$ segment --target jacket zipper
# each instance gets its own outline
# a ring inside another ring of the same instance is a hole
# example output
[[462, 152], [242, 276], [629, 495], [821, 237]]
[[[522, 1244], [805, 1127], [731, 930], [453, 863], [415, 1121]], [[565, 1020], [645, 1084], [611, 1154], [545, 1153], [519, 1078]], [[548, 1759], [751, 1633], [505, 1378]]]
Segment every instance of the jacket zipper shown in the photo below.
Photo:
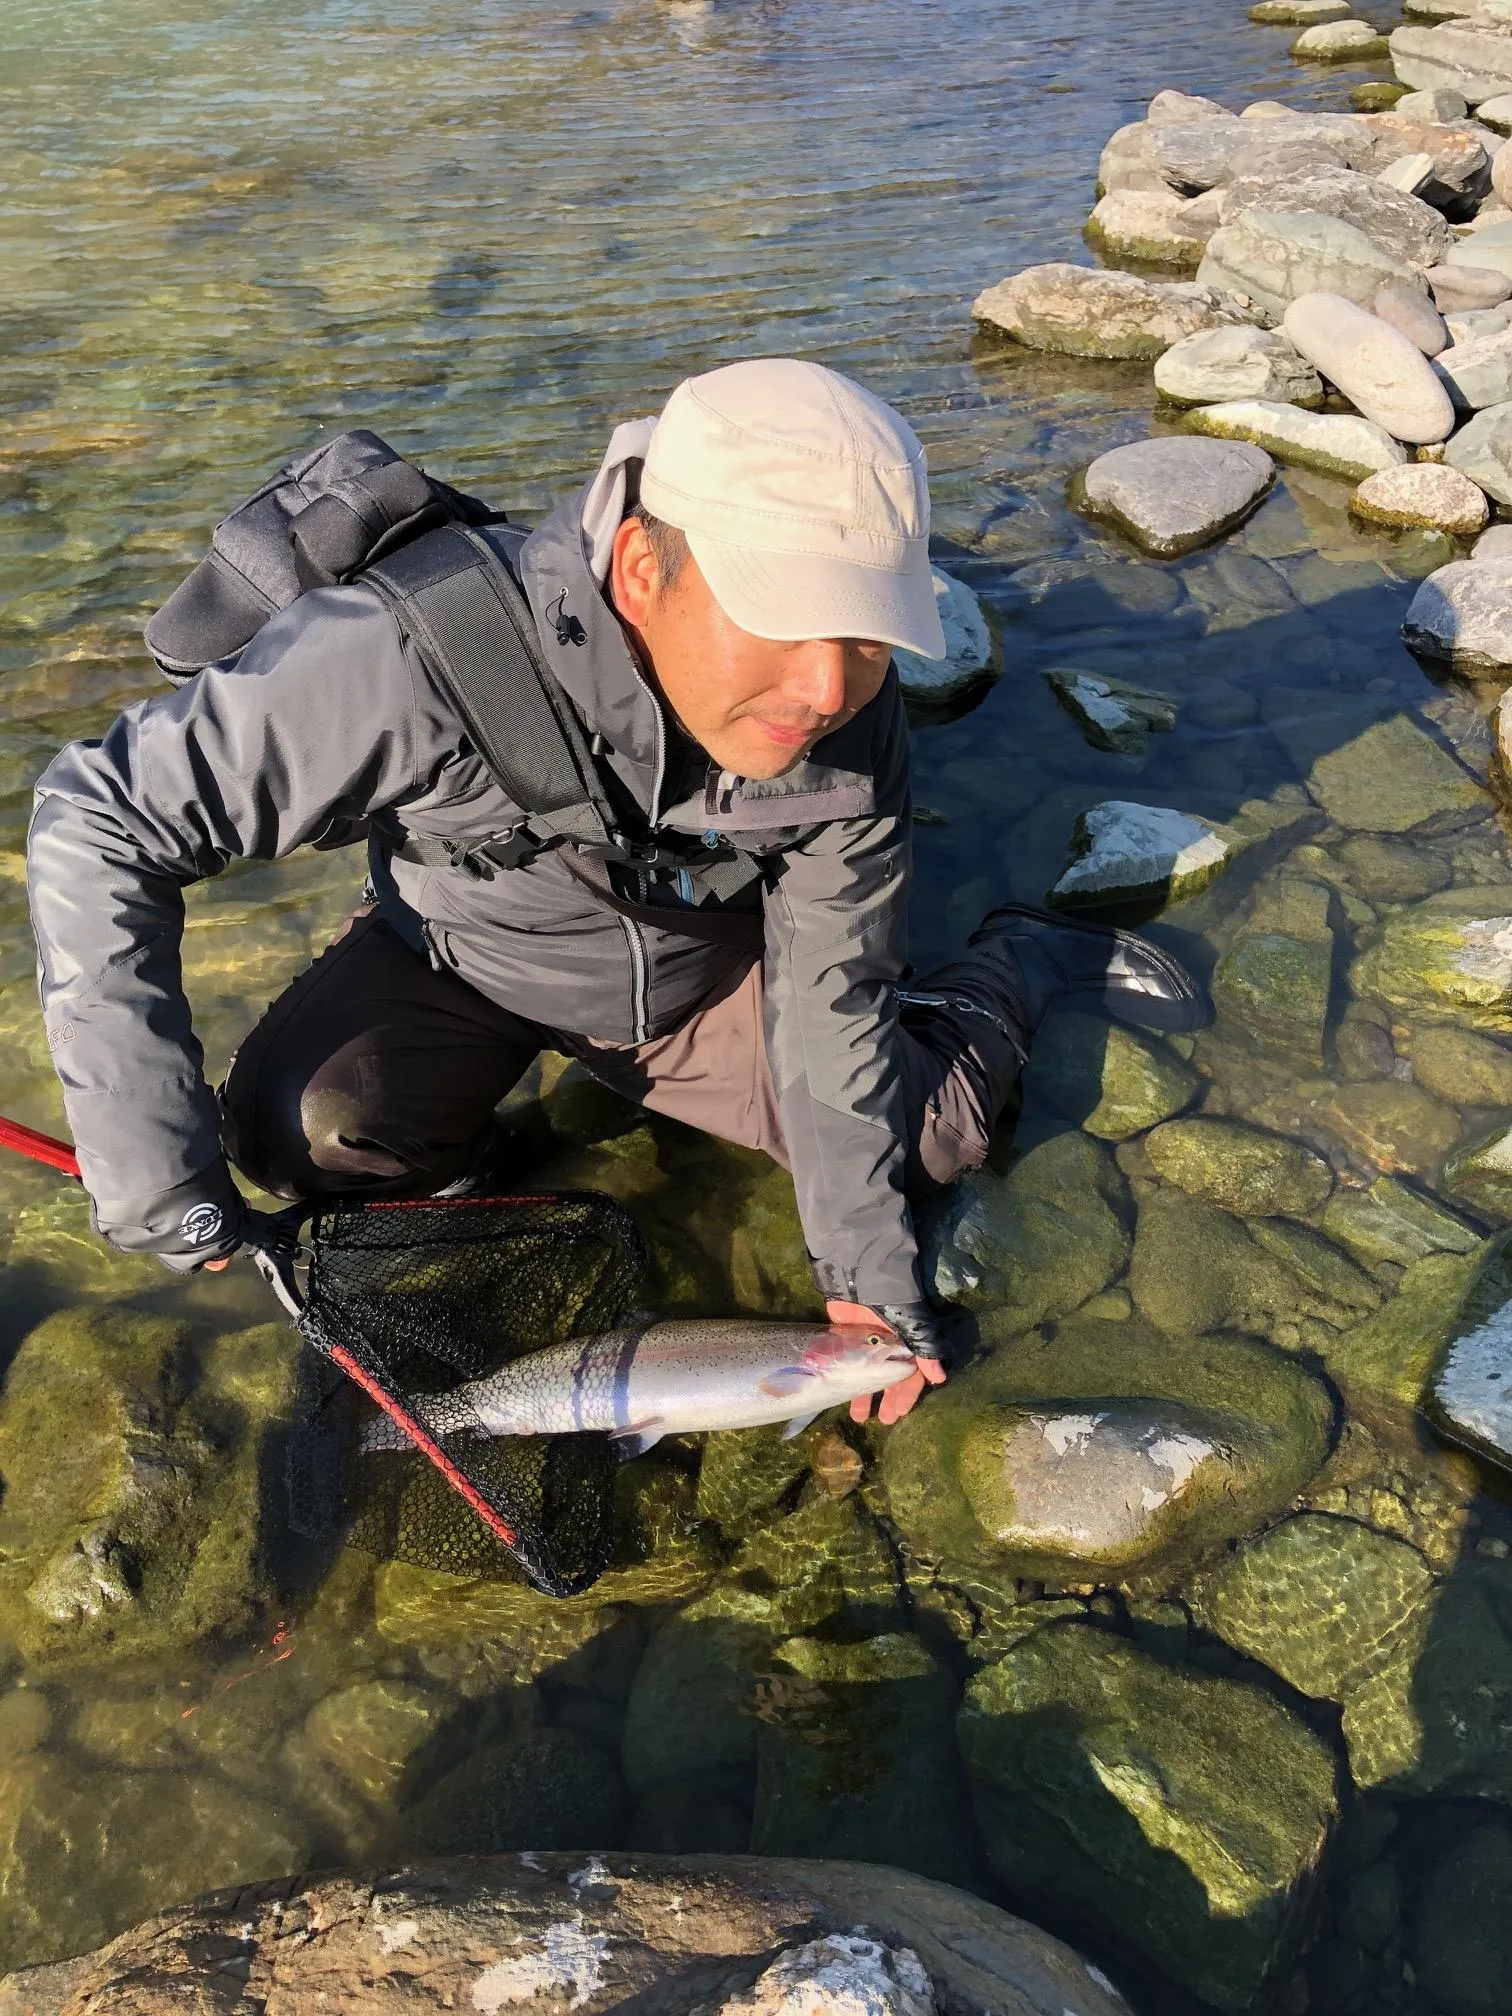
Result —
[[649, 1039], [650, 1012], [649, 989], [649, 958], [644, 938], [638, 925], [633, 919], [620, 916], [618, 920], [625, 938], [630, 964], [631, 1010], [631, 1042], [642, 1043]]

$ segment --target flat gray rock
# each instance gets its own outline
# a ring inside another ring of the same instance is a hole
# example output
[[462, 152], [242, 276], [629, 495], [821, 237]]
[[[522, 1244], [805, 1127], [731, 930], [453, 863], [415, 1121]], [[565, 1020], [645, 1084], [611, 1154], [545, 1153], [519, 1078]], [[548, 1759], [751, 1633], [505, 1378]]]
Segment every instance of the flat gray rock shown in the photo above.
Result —
[[1182, 423], [1192, 431], [1221, 438], [1247, 440], [1263, 447], [1278, 459], [1359, 482], [1376, 471], [1408, 461], [1407, 451], [1379, 425], [1356, 415], [1315, 413], [1277, 401], [1244, 399], [1192, 409]]
[[1497, 272], [1512, 280], [1512, 220], [1492, 222], [1466, 237], [1458, 239], [1450, 246], [1445, 263], [1451, 267], [1464, 267]]
[[1059, 700], [1080, 727], [1086, 740], [1094, 747], [1123, 754], [1143, 754], [1151, 732], [1169, 732], [1175, 725], [1177, 706], [1171, 698], [1138, 688], [1099, 672], [1073, 666], [1048, 667], [1045, 676]]
[[972, 305], [974, 318], [1007, 334], [1028, 348], [1079, 356], [1152, 359], [1185, 336], [1203, 329], [1247, 324], [1258, 318], [1216, 289], [1191, 282], [1155, 282], [1130, 273], [1055, 262], [1031, 267], [984, 291]]
[[1512, 332], [1504, 330], [1456, 344], [1438, 354], [1432, 365], [1457, 408], [1475, 411], [1512, 400]]
[[1419, 198], [1387, 184], [1374, 175], [1359, 173], [1332, 163], [1317, 162], [1286, 168], [1280, 172], [1252, 171], [1232, 180], [1222, 194], [1222, 222], [1228, 224], [1250, 211], [1281, 213], [1296, 212], [1335, 217], [1357, 228], [1401, 267], [1424, 271], [1445, 258], [1451, 239], [1443, 215]]
[[1454, 428], [1454, 403], [1420, 348], [1398, 329], [1352, 301], [1330, 292], [1300, 295], [1285, 309], [1283, 332], [1303, 356], [1365, 416], [1397, 440], [1417, 445], [1444, 441]]
[[1194, 195], [1210, 188], [1224, 178], [1230, 153], [1244, 136], [1240, 121], [1235, 115], [1225, 114], [1218, 118], [1204, 117], [1154, 127], [1148, 152], [1170, 186], [1183, 194]]
[[1425, 289], [1394, 280], [1379, 289], [1370, 304], [1372, 312], [1407, 336], [1426, 357], [1434, 357], [1454, 340], [1442, 316]]
[[1469, 312], [1492, 308], [1512, 298], [1512, 279], [1497, 269], [1457, 260], [1431, 269], [1424, 276], [1437, 306], [1443, 313]]
[[1249, 443], [1169, 438], [1128, 444], [1100, 456], [1090, 465], [1083, 480], [1086, 507], [1091, 514], [1111, 520], [1149, 551], [1167, 558], [1191, 551], [1239, 523], [1266, 492], [1275, 471], [1270, 455]]
[[1199, 332], [1176, 343], [1155, 361], [1154, 382], [1163, 399], [1182, 405], [1197, 405], [1242, 398], [1276, 400], [1303, 406], [1322, 405], [1324, 389], [1316, 372], [1281, 332], [1246, 328], [1228, 328]]
[[1482, 409], [1447, 442], [1445, 450], [1445, 463], [1460, 470], [1497, 502], [1512, 507], [1512, 401]]
[[1452, 562], [1432, 573], [1418, 588], [1403, 623], [1403, 639], [1417, 655], [1450, 665], [1463, 674], [1505, 676], [1512, 668], [1512, 559], [1476, 559]]
[[1466, 100], [1459, 92], [1446, 86], [1433, 89], [1410, 92], [1398, 100], [1393, 109], [1397, 116], [1419, 119], [1432, 123], [1448, 123], [1465, 119], [1468, 112]]
[[1395, 29], [1390, 36], [1391, 61], [1399, 80], [1421, 90], [1445, 88], [1456, 91], [1472, 106], [1512, 90], [1512, 38], [1480, 27], [1468, 20], [1455, 20], [1428, 28], [1407, 23]]
[[1415, 278], [1416, 274], [1352, 224], [1335, 217], [1302, 212], [1250, 211], [1220, 228], [1210, 240], [1197, 274], [1198, 283], [1250, 298], [1277, 320], [1292, 301], [1307, 293], [1327, 292], [1357, 303], [1369, 302], [1385, 282]]

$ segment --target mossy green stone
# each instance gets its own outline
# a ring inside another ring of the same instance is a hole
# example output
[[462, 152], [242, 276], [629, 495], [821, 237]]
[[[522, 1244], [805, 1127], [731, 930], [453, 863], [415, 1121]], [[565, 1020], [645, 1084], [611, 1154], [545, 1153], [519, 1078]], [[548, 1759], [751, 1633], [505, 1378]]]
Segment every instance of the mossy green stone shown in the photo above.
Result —
[[1159, 1039], [1098, 1018], [1063, 1011], [1051, 1017], [1036, 1037], [1025, 1081], [1025, 1099], [1040, 1099], [1079, 1123], [1085, 1132], [1108, 1142], [1125, 1140], [1184, 1110], [1201, 1083], [1196, 1072]]
[[1512, 1049], [1472, 1031], [1450, 1027], [1430, 1027], [1419, 1032], [1413, 1041], [1411, 1055], [1414, 1080], [1432, 1094], [1457, 1106], [1512, 1106]]
[[1435, 1252], [1408, 1265], [1394, 1296], [1373, 1314], [1329, 1343], [1325, 1355], [1328, 1372], [1346, 1389], [1384, 1397], [1411, 1408], [1420, 1405], [1433, 1375], [1453, 1339], [1507, 1298], [1510, 1289], [1500, 1241], [1481, 1241], [1467, 1253]]
[[286, 1754], [297, 1783], [308, 1774], [333, 1773], [369, 1802], [381, 1808], [420, 1788], [417, 1781], [428, 1757], [435, 1758], [438, 1741], [456, 1704], [444, 1695], [391, 1676], [358, 1682], [324, 1697], [290, 1738]]
[[914, 1554], [945, 1564], [944, 1573], [1027, 1575], [1074, 1581], [1101, 1574], [1103, 1562], [1076, 1555], [1064, 1534], [1042, 1535], [1038, 1547], [1006, 1543], [994, 1533], [1013, 1533], [1013, 1476], [991, 1462], [1006, 1426], [1028, 1414], [1096, 1414], [1101, 1403], [1115, 1416], [1157, 1415], [1168, 1405], [1173, 1432], [1199, 1419], [1232, 1451], [1222, 1491], [1194, 1491], [1179, 1515], [1145, 1526], [1142, 1550], [1119, 1543], [1109, 1575], [1121, 1580], [1136, 1554], [1143, 1564], [1194, 1554], [1262, 1525], [1287, 1505], [1325, 1459], [1330, 1439], [1333, 1407], [1326, 1388], [1297, 1362], [1252, 1339], [1236, 1337], [1176, 1338], [1133, 1316], [1117, 1326], [1081, 1317], [1015, 1341], [969, 1367], [890, 1431], [883, 1449], [882, 1476], [891, 1516]]
[[1328, 1201], [1320, 1222], [1329, 1236], [1367, 1261], [1386, 1260], [1405, 1266], [1434, 1252], [1467, 1252], [1479, 1243], [1480, 1235], [1452, 1212], [1393, 1177], [1381, 1176], [1367, 1190], [1339, 1189]]
[[1163, 1188], [1142, 1199], [1129, 1283], [1137, 1309], [1152, 1322], [1174, 1335], [1236, 1329], [1293, 1342], [1298, 1319], [1313, 1318], [1341, 1329], [1356, 1319], [1359, 1304], [1352, 1293], [1347, 1304], [1315, 1289], [1291, 1263], [1290, 1254], [1262, 1246], [1240, 1218], [1174, 1189]]
[[1385, 1298], [1381, 1286], [1347, 1254], [1310, 1226], [1279, 1218], [1253, 1220], [1247, 1228], [1258, 1247], [1283, 1261], [1307, 1287], [1340, 1309], [1363, 1314], [1376, 1309]]
[[1443, 854], [1420, 842], [1393, 840], [1371, 835], [1356, 835], [1339, 848], [1339, 856], [1355, 888], [1369, 901], [1395, 904], [1418, 901], [1447, 887], [1453, 873]]
[[704, 1438], [698, 1476], [695, 1506], [697, 1517], [714, 1521], [728, 1534], [739, 1535], [777, 1504], [808, 1470], [809, 1440], [803, 1436], [784, 1440], [784, 1426], [775, 1426], [711, 1434]]
[[1417, 1550], [1348, 1519], [1310, 1514], [1289, 1519], [1233, 1556], [1201, 1601], [1200, 1620], [1228, 1643], [1267, 1666], [1301, 1692], [1341, 1703], [1382, 1660], [1414, 1611], [1432, 1596], [1438, 1580]]
[[1233, 1018], [1264, 1046], [1294, 1053], [1320, 1065], [1332, 986], [1334, 939], [1329, 923], [1332, 895], [1327, 885], [1302, 878], [1282, 876], [1258, 890], [1247, 921], [1219, 962], [1212, 977], [1212, 995], [1220, 1013]]
[[1143, 1145], [1157, 1173], [1189, 1194], [1245, 1216], [1304, 1215], [1320, 1207], [1333, 1187], [1333, 1175], [1327, 1163], [1303, 1143], [1220, 1118], [1173, 1119], [1155, 1128]]
[[1307, 780], [1309, 792], [1339, 826], [1370, 834], [1398, 834], [1421, 829], [1434, 833], [1468, 823], [1485, 812], [1488, 803], [1485, 789], [1437, 742], [1405, 714], [1396, 714], [1371, 726], [1340, 747], [1326, 752], [1315, 759]]
[[1355, 960], [1350, 980], [1354, 990], [1402, 1010], [1413, 1022], [1471, 1026], [1505, 1034], [1512, 1033], [1512, 913], [1507, 886], [1450, 889], [1388, 915], [1375, 943]]
[[1061, 1624], [1032, 1635], [970, 1682], [959, 1722], [960, 1743], [989, 1860], [1013, 1892], [1076, 1915], [1141, 1951], [1151, 1964], [1225, 2012], [1247, 2012], [1300, 1943], [1336, 1810], [1335, 1766], [1326, 1744], [1261, 1688], [1179, 1667], [1086, 1624]]
[[838, 1618], [875, 1629], [892, 1623], [901, 1600], [899, 1574], [887, 1542], [858, 1498], [835, 1499], [817, 1491], [793, 1513], [751, 1534], [722, 1572], [683, 1614], [691, 1618], [722, 1618], [752, 1623], [777, 1636], [805, 1634]]
[[474, 1754], [455, 1767], [392, 1824], [390, 1853], [446, 1855], [614, 1848], [623, 1836], [627, 1806], [624, 1785], [611, 1759], [586, 1739], [566, 1729], [547, 1728], [527, 1732]]
[[1064, 1132], [1033, 1146], [1004, 1178], [985, 1168], [964, 1179], [952, 1192], [925, 1243], [925, 1269], [940, 1297], [989, 1313], [994, 1334], [1008, 1334], [1071, 1311], [1120, 1275], [1128, 1259], [1131, 1243], [1126, 1221], [1128, 1202], [1125, 1182], [1108, 1151], [1080, 1132]]
[[1512, 1128], [1498, 1127], [1457, 1147], [1445, 1160], [1443, 1172], [1444, 1186], [1454, 1195], [1495, 1218], [1512, 1218]]

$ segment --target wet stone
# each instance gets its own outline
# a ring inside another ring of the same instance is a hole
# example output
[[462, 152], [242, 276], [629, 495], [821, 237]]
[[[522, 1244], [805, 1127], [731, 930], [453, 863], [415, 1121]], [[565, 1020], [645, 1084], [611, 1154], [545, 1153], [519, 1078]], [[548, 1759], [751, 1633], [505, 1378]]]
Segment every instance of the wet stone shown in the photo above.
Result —
[[1157, 190], [1118, 188], [1109, 190], [1095, 205], [1084, 231], [1089, 242], [1106, 258], [1195, 270], [1207, 241], [1218, 220], [1211, 199], [1186, 200], [1169, 189]]
[[1086, 1625], [1064, 1624], [1033, 1635], [971, 1681], [960, 1719], [961, 1746], [989, 1859], [1014, 1891], [1074, 1911], [1145, 1953], [1152, 1963], [1224, 2011], [1245, 2011], [1298, 1945], [1335, 1813], [1332, 1755], [1302, 1723], [1258, 1688], [1173, 1665]]
[[1499, 1463], [1512, 1467], [1512, 1306], [1505, 1304], [1481, 1321], [1474, 1323], [1453, 1341], [1433, 1380], [1430, 1404], [1433, 1419], [1451, 1436]]
[[1199, 1082], [1196, 1072], [1157, 1038], [1092, 1016], [1063, 1011], [1050, 1018], [1036, 1036], [1026, 1079], [1026, 1097], [1041, 1100], [1079, 1122], [1084, 1131], [1104, 1141], [1123, 1141], [1180, 1112], [1193, 1098]]
[[713, 1521], [730, 1534], [744, 1533], [789, 1492], [808, 1466], [808, 1446], [804, 1437], [783, 1439], [783, 1425], [712, 1434], [704, 1438], [695, 1505], [697, 1517]]
[[1179, 405], [1199, 405], [1230, 400], [1253, 399], [1287, 402], [1301, 406], [1321, 405], [1324, 388], [1315, 371], [1279, 331], [1248, 328], [1229, 328], [1199, 332], [1172, 345], [1154, 363], [1154, 381], [1162, 398]]
[[1468, 1030], [1441, 1027], [1425, 1029], [1413, 1040], [1412, 1065], [1414, 1079], [1437, 1097], [1462, 1106], [1512, 1106], [1512, 1049]]
[[1344, 1084], [1319, 1102], [1317, 1112], [1359, 1158], [1383, 1171], [1435, 1174], [1459, 1133], [1459, 1120], [1454, 1110], [1415, 1083], [1381, 1080]]
[[1237, 399], [1195, 409], [1185, 416], [1183, 424], [1194, 431], [1219, 438], [1247, 440], [1261, 446], [1279, 460], [1359, 482], [1375, 472], [1408, 461], [1407, 451], [1380, 427], [1361, 417], [1345, 414], [1314, 413], [1270, 399]]
[[1196, 893], [1218, 874], [1236, 851], [1234, 835], [1211, 821], [1170, 808], [1110, 800], [1089, 809], [1078, 818], [1071, 842], [1071, 861], [1050, 891], [1050, 900], [1066, 907], [1102, 907], [1160, 897], [1173, 902]]
[[1423, 1990], [1446, 2016], [1495, 2016], [1512, 1972], [1512, 1918], [1505, 1907], [1512, 1892], [1512, 1828], [1492, 1822], [1470, 1828], [1431, 1862], [1415, 1906], [1410, 1942], [1414, 1970]]
[[1189, 282], [1154, 282], [1126, 273], [1055, 263], [1032, 267], [984, 291], [972, 305], [975, 318], [1030, 348], [1077, 356], [1154, 358], [1181, 338], [1202, 329], [1239, 325], [1253, 318], [1216, 289]]
[[1365, 832], [1391, 834], [1418, 830], [1429, 834], [1465, 824], [1484, 813], [1486, 801], [1482, 788], [1464, 768], [1406, 715], [1399, 714], [1373, 725], [1343, 747], [1322, 753], [1313, 764], [1307, 781], [1310, 793], [1337, 824]]
[[1439, 854], [1415, 842], [1399, 842], [1372, 836], [1350, 838], [1340, 850], [1340, 858], [1358, 892], [1371, 902], [1404, 903], [1419, 900], [1447, 886], [1452, 876], [1448, 865]]
[[1367, 1263], [1382, 1260], [1405, 1266], [1434, 1252], [1469, 1253], [1479, 1242], [1479, 1233], [1447, 1208], [1390, 1176], [1380, 1176], [1366, 1189], [1340, 1189], [1329, 1199], [1321, 1221], [1326, 1233]]
[[1129, 1283], [1138, 1311], [1172, 1334], [1201, 1334], [1233, 1329], [1277, 1339], [1293, 1349], [1300, 1340], [1299, 1321], [1306, 1317], [1342, 1330], [1352, 1323], [1360, 1312], [1311, 1287], [1297, 1272], [1285, 1254], [1260, 1246], [1239, 1217], [1170, 1187], [1141, 1198]]
[[938, 568], [931, 568], [931, 577], [945, 638], [946, 656], [936, 661], [899, 647], [894, 652], [894, 660], [904, 692], [921, 700], [944, 700], [972, 685], [993, 669], [996, 652], [993, 640], [980, 600], [966, 583]]
[[1082, 490], [1089, 513], [1110, 519], [1150, 552], [1169, 558], [1191, 551], [1241, 522], [1267, 490], [1275, 469], [1269, 456], [1249, 444], [1184, 439], [1177, 437], [1131, 443], [1098, 457], [1085, 472]]
[[1045, 675], [1058, 700], [1080, 727], [1086, 740], [1094, 747], [1122, 754], [1144, 754], [1151, 732], [1169, 732], [1176, 723], [1176, 703], [1170, 699], [1092, 671], [1067, 666], [1048, 668]]
[[1247, 10], [1248, 18], [1265, 25], [1308, 25], [1347, 17], [1350, 10], [1345, 0], [1258, 0]]
[[1460, 1024], [1505, 1033], [1512, 1031], [1512, 915], [1505, 886], [1450, 889], [1388, 915], [1375, 943], [1356, 960], [1351, 979], [1355, 990], [1404, 1011], [1415, 1023]]
[[1302, 1056], [1321, 1065], [1333, 976], [1334, 935], [1329, 922], [1332, 895], [1326, 885], [1302, 878], [1281, 876], [1259, 887], [1244, 924], [1214, 970], [1212, 996], [1220, 1012], [1235, 1019], [1263, 1045]]
[[1456, 1148], [1444, 1165], [1444, 1185], [1453, 1194], [1479, 1210], [1501, 1218], [1512, 1216], [1512, 1129], [1498, 1126]]
[[565, 1729], [539, 1729], [474, 1753], [439, 1781], [393, 1823], [394, 1848], [400, 1853], [489, 1854], [525, 1850], [612, 1848], [620, 1844], [626, 1821], [626, 1793], [614, 1764], [593, 1743]]
[[372, 1804], [383, 1806], [394, 1800], [436, 1754], [437, 1740], [455, 1709], [451, 1700], [402, 1680], [385, 1678], [366, 1681], [325, 1696], [290, 1740], [287, 1754], [296, 1779], [310, 1772], [332, 1771]]
[[1512, 559], [1477, 558], [1466, 561], [1453, 561], [1431, 573], [1418, 590], [1403, 622], [1403, 639], [1420, 657], [1447, 664], [1464, 676], [1490, 675], [1505, 676], [1512, 667]]
[[1145, 1142], [1146, 1153], [1160, 1175], [1188, 1193], [1243, 1216], [1306, 1215], [1324, 1202], [1333, 1186], [1332, 1172], [1325, 1161], [1302, 1143], [1271, 1135], [1229, 1119], [1197, 1118], [1170, 1120], [1155, 1128]]

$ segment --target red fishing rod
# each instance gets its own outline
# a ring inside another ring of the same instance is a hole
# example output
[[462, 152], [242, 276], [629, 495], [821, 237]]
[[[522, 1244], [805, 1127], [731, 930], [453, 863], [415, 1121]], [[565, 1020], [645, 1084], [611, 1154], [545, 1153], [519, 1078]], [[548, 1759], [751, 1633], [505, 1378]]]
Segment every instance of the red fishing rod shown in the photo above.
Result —
[[[420, 1423], [343, 1345], [328, 1339], [320, 1347], [390, 1418], [437, 1469], [481, 1521], [508, 1548], [517, 1546], [515, 1533]], [[293, 1269], [299, 1254], [299, 1228], [305, 1215], [302, 1206], [276, 1215], [253, 1212], [243, 1241], [270, 1288], [303, 1334], [304, 1302]], [[0, 1115], [0, 1146], [80, 1181], [78, 1156], [70, 1144]]]

